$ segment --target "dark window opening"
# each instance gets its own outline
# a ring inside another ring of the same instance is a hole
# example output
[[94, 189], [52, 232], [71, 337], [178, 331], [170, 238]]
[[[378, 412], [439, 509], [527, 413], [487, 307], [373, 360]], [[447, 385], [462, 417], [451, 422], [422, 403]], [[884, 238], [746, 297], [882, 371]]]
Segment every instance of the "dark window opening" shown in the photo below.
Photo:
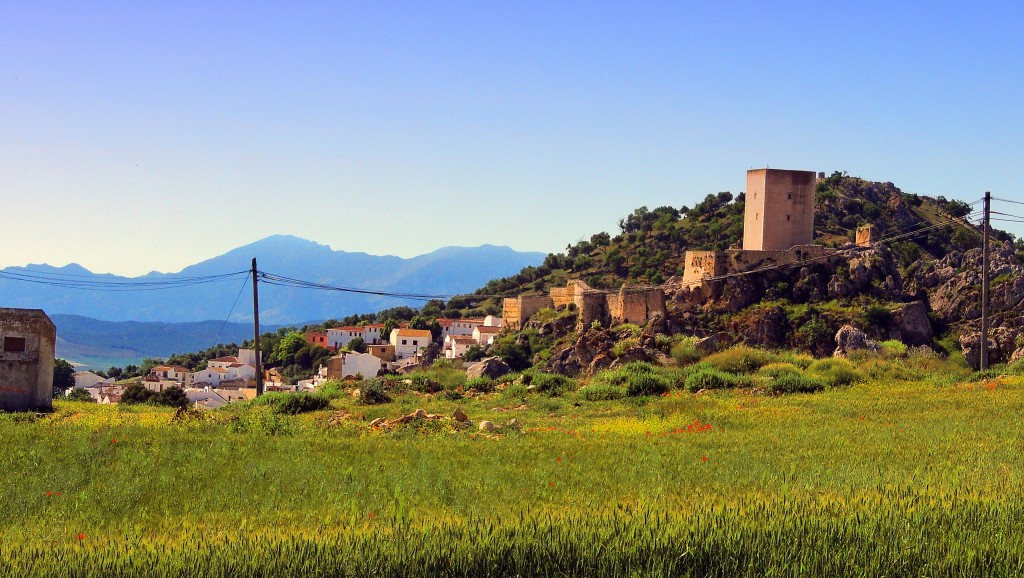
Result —
[[3, 348], [5, 352], [25, 352], [26, 342], [25, 338], [17, 337], [5, 336], [3, 342], [4, 347]]

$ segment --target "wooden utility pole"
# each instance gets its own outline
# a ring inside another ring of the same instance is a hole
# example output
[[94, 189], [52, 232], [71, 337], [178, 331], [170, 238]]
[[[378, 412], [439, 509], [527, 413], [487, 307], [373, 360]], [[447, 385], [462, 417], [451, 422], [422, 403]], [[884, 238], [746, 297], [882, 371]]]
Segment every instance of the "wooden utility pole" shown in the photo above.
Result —
[[990, 206], [991, 196], [990, 192], [986, 192], [984, 198], [983, 237], [982, 274], [982, 310], [981, 317], [980, 370], [985, 371], [988, 367], [988, 348], [989, 280], [989, 254]]
[[261, 396], [264, 392], [263, 374], [261, 360], [260, 330], [259, 321], [258, 281], [257, 259], [253, 257], [251, 272], [253, 287], [254, 336], [254, 340], [256, 371], [256, 396]]

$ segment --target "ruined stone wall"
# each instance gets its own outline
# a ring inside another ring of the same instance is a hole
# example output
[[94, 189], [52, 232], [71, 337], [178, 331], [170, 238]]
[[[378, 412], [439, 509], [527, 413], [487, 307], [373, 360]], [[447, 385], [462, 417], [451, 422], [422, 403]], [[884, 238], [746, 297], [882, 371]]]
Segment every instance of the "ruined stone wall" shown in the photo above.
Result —
[[52, 395], [56, 330], [54, 325], [42, 310], [0, 308], [0, 410], [21, 411], [33, 409], [46, 409], [52, 407]]
[[505, 298], [503, 301], [503, 327], [506, 327], [513, 331], [521, 329], [524, 323], [533, 315], [541, 309], [554, 307], [554, 302], [550, 296], [521, 296], [514, 298]]
[[640, 324], [649, 320], [656, 315], [666, 316], [665, 295], [663, 290], [659, 288], [631, 288], [624, 285], [618, 293], [606, 296], [611, 324], [628, 323]]
[[706, 277], [714, 277], [722, 274], [722, 261], [721, 257], [722, 253], [714, 251], [687, 251], [684, 256], [685, 266], [683, 280], [684, 285], [689, 285], [696, 284]]
[[574, 298], [573, 294], [569, 288], [552, 288], [550, 291], [550, 296], [553, 302], [553, 306], [555, 309], [574, 303]]

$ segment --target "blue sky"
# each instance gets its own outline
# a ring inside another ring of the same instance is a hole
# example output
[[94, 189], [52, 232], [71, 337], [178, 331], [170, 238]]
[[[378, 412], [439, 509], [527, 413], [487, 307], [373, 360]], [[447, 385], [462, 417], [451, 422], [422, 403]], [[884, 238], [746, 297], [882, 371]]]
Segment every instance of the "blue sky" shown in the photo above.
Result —
[[521, 250], [555, 251], [601, 230], [615, 232], [618, 220], [639, 206], [692, 205], [710, 192], [743, 190], [746, 169], [765, 166], [847, 173], [894, 183], [905, 191], [974, 201], [987, 190], [1000, 197], [1024, 200], [1020, 159], [1024, 144], [1024, 10], [1019, 3], [765, 2], [295, 2], [20, 2], [0, 1], [0, 185], [6, 222], [0, 234], [0, 266], [76, 262], [96, 271], [136, 275], [152, 270], [172, 271], [274, 233], [295, 234], [342, 250], [411, 256], [449, 245], [502, 244]]

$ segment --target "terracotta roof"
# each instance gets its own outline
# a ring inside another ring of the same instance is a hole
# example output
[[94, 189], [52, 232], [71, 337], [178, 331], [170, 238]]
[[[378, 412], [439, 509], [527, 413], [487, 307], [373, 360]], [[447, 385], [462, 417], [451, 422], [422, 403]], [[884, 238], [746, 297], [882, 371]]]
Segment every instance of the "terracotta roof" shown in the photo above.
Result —
[[364, 331], [365, 327], [351, 326], [343, 326], [339, 328], [340, 330], [349, 331], [353, 331], [360, 332]]
[[482, 333], [497, 333], [501, 331], [501, 328], [497, 327], [489, 326], [480, 326], [475, 329]]
[[433, 336], [429, 330], [422, 330], [403, 328], [396, 329], [398, 336], [413, 337], [425, 337], [429, 338]]
[[209, 360], [211, 362], [217, 362], [236, 363], [240, 362], [236, 356], [225, 356], [227, 357], [222, 357]]
[[365, 329], [379, 329], [377, 330], [384, 328], [384, 324], [374, 323], [376, 324], [369, 324], [364, 326]]

